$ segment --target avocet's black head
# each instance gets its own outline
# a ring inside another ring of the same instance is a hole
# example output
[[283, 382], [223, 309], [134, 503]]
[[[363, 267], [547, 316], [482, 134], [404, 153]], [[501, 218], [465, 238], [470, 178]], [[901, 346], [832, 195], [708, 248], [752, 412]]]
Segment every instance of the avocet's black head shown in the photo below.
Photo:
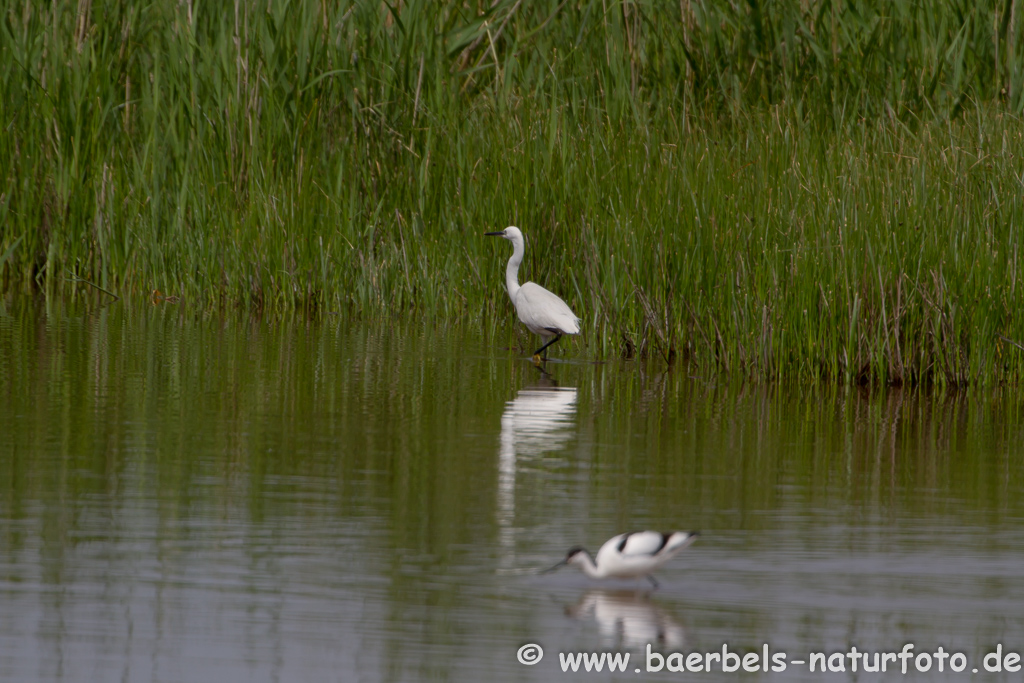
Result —
[[575, 546], [568, 551], [566, 557], [565, 562], [567, 563], [571, 562], [574, 557], [581, 553], [588, 553], [583, 547], [579, 546]]
[[564, 564], [575, 565], [582, 567], [595, 564], [593, 558], [587, 550], [579, 546], [575, 546], [569, 550], [564, 561]]

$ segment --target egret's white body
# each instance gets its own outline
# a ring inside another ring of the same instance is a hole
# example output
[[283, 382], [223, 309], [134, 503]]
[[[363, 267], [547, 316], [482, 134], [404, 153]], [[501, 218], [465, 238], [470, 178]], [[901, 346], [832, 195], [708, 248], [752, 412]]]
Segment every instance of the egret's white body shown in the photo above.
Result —
[[[534, 353], [535, 359], [539, 359], [540, 353], [560, 339], [562, 335], [568, 334], [572, 335], [580, 333], [579, 319], [562, 299], [547, 289], [533, 282], [527, 282], [520, 286], [518, 282], [518, 270], [525, 252], [525, 241], [522, 233], [516, 226], [510, 226], [502, 231], [484, 233], [488, 236], [500, 236], [510, 241], [513, 246], [513, 254], [506, 265], [506, 285], [509, 296], [521, 321], [532, 332], [541, 336], [546, 343]], [[553, 336], [553, 341], [546, 341]]]
[[699, 532], [678, 531], [665, 533], [655, 531], [626, 532], [613, 537], [603, 544], [595, 558], [581, 546], [570, 549], [565, 559], [547, 571], [553, 570], [565, 565], [576, 565], [590, 577], [595, 579], [612, 578], [633, 578], [646, 576], [654, 586], [659, 586], [652, 573], [697, 539]]

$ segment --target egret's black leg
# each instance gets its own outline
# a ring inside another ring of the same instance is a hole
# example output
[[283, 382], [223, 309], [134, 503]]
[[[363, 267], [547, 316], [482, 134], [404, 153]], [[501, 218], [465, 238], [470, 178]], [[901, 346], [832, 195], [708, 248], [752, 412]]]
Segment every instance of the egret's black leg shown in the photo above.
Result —
[[555, 335], [553, 339], [545, 344], [534, 353], [533, 356], [534, 361], [540, 362], [541, 358], [541, 353], [545, 351], [549, 347], [560, 340], [562, 337], [561, 333]]
[[648, 574], [646, 578], [649, 579], [655, 589], [659, 588], [661, 586], [660, 585], [653, 575]]

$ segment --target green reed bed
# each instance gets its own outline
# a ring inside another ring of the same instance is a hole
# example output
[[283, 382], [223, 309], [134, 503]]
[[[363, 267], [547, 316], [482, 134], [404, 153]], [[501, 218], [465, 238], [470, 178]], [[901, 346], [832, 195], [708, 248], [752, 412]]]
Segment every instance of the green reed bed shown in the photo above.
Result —
[[524, 275], [562, 294], [583, 318], [584, 333], [568, 353], [598, 358], [641, 355], [759, 378], [956, 385], [1018, 381], [1024, 369], [1019, 275], [1024, 141], [1020, 24], [1018, 3], [916, 2], [703, 3], [575, 2], [240, 3], [230, 7], [196, 3], [58, 2], [0, 2], [0, 289], [53, 296], [150, 297], [155, 290], [195, 307], [245, 306], [263, 310], [337, 311], [365, 322], [414, 314], [439, 324], [478, 323], [489, 337], [529, 346], [504, 295], [501, 271], [509, 250], [480, 237], [483, 231], [518, 224], [530, 241]]

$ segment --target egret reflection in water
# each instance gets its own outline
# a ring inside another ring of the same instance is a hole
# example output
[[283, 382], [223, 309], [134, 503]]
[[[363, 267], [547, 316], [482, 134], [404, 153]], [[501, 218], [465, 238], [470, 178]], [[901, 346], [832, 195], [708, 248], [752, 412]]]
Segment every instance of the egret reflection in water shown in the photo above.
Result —
[[497, 517], [503, 568], [508, 569], [514, 561], [515, 551], [516, 481], [520, 470], [532, 461], [538, 461], [547, 453], [553, 453], [562, 449], [575, 437], [577, 392], [576, 388], [562, 388], [548, 384], [539, 384], [519, 391], [515, 398], [507, 403], [501, 422], [497, 500]]
[[648, 591], [593, 589], [585, 593], [577, 603], [566, 608], [566, 614], [578, 620], [596, 622], [603, 647], [641, 649], [649, 644], [656, 649], [668, 649], [676, 651], [683, 649], [688, 641], [685, 627], [665, 609], [652, 600]]

